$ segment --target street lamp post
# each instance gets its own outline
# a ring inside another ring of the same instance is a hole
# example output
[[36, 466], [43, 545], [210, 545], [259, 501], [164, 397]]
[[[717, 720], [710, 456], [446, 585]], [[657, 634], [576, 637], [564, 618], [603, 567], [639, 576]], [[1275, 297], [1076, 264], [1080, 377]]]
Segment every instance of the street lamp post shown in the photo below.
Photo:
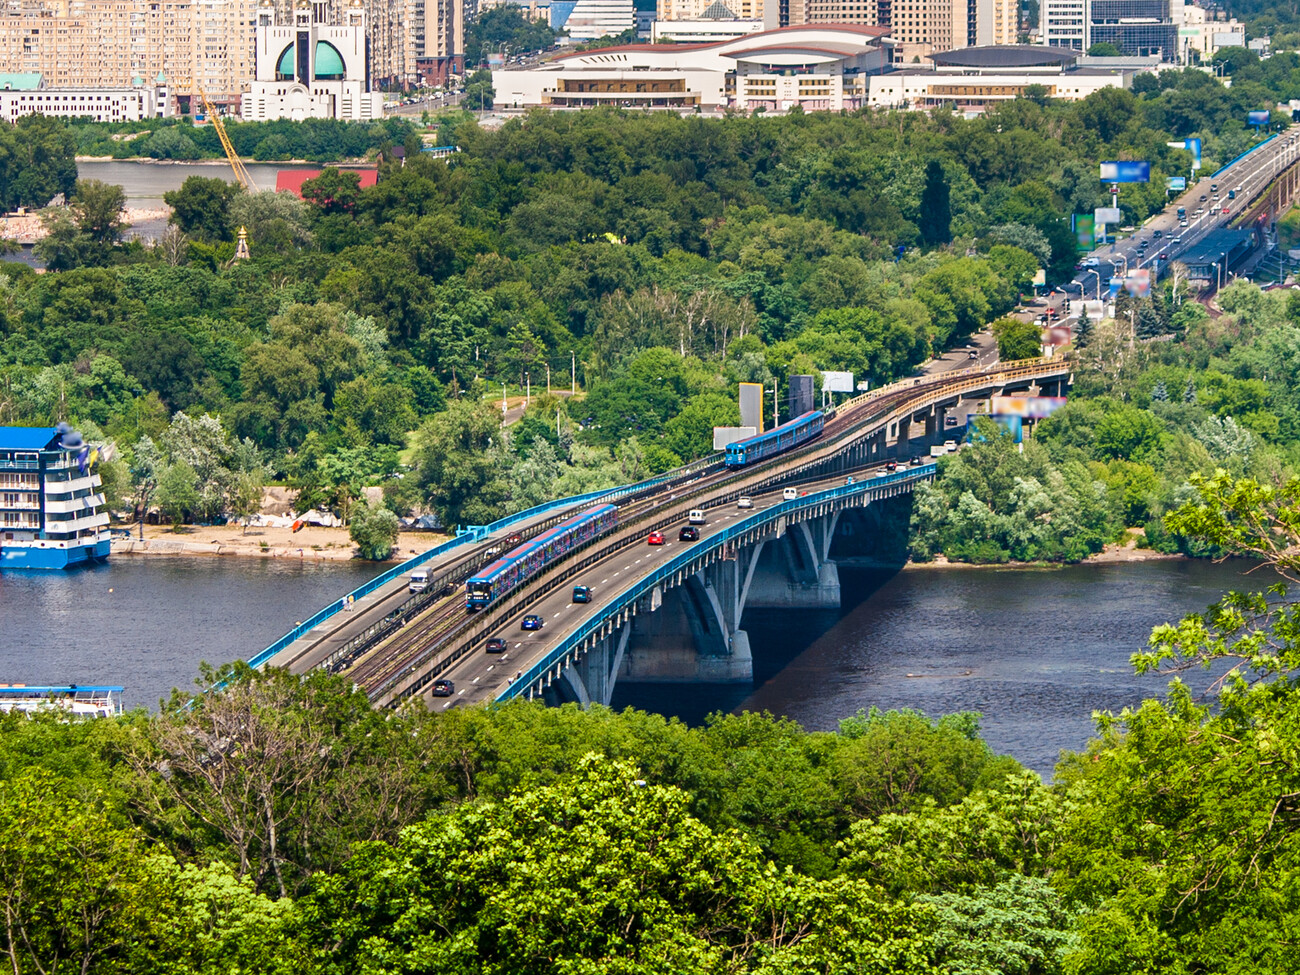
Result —
[[1097, 300], [1101, 300], [1101, 280], [1100, 273], [1094, 269], [1086, 269], [1085, 273], [1092, 273], [1097, 279], [1096, 294]]
[[571, 350], [571, 396], [576, 395], [576, 352]]

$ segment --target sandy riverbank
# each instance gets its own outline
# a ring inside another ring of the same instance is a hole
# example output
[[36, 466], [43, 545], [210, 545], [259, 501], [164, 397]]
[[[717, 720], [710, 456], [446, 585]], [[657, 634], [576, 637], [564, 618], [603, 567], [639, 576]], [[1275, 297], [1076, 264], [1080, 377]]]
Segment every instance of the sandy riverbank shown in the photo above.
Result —
[[[24, 243], [33, 243], [46, 237], [48, 233], [39, 213], [31, 213], [20, 216], [0, 216], [0, 237]], [[171, 214], [170, 207], [127, 207], [122, 211], [124, 223], [129, 226], [150, 221], [167, 220]]]
[[[349, 537], [347, 529], [307, 526], [295, 534], [288, 528], [250, 528], [245, 534], [239, 526], [187, 526], [175, 533], [170, 527], [145, 525], [144, 540], [140, 542], [138, 527], [133, 527], [131, 540], [115, 539], [112, 545], [112, 556], [143, 555], [155, 556], [198, 555], [215, 555], [260, 558], [287, 558], [326, 561], [343, 561], [355, 558], [357, 549]], [[445, 541], [448, 536], [430, 532], [404, 532], [399, 534], [396, 550], [390, 564], [395, 564]]]

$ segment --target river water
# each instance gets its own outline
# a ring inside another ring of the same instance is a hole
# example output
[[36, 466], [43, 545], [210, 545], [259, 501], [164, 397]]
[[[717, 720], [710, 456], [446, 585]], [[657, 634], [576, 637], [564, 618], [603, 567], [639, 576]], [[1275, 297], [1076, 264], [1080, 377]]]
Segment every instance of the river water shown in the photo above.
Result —
[[[129, 206], [154, 208], [163, 206], [163, 193], [178, 189], [188, 177], [193, 175], [235, 181], [234, 175], [228, 163], [223, 160], [185, 162], [83, 161], [77, 162], [78, 178], [93, 179], [123, 187]], [[276, 173], [280, 170], [321, 168], [312, 164], [266, 163], [248, 162], [246, 167], [259, 189], [275, 189]]]
[[[712, 710], [764, 710], [791, 718], [809, 730], [834, 730], [841, 719], [873, 706], [883, 709], [913, 708], [934, 716], [960, 711], [981, 711], [983, 735], [996, 752], [1010, 754], [1029, 767], [1049, 776], [1062, 749], [1080, 750], [1092, 735], [1094, 710], [1116, 711], [1162, 693], [1168, 679], [1157, 675], [1135, 676], [1129, 663], [1131, 654], [1144, 648], [1152, 627], [1206, 607], [1229, 589], [1255, 589], [1267, 584], [1258, 577], [1243, 578], [1241, 565], [1178, 560], [1065, 567], [1060, 569], [918, 568], [891, 575], [841, 569], [843, 609], [799, 612], [749, 611], [742, 620], [754, 653], [754, 686], [616, 685], [615, 707], [634, 706], [699, 722]], [[1205, 675], [1197, 670], [1188, 679], [1195, 688]]]
[[[1049, 775], [1062, 749], [1082, 749], [1091, 734], [1093, 710], [1117, 710], [1163, 691], [1165, 678], [1133, 676], [1128, 657], [1143, 646], [1152, 627], [1208, 605], [1229, 588], [1258, 588], [1262, 581], [1242, 578], [1239, 566], [1166, 560], [1161, 562], [1077, 566], [1061, 569], [914, 569], [893, 575], [842, 570], [843, 610], [789, 612], [751, 611], [743, 620], [755, 653], [754, 686], [619, 685], [614, 705], [643, 707], [696, 723], [713, 710], [758, 709], [790, 717], [811, 730], [829, 730], [861, 708], [915, 708], [932, 715], [971, 710], [982, 712], [984, 735], [995, 751], [1009, 753], [1030, 767]], [[248, 658], [323, 605], [356, 587], [378, 571], [367, 564], [223, 558], [122, 558], [103, 566], [67, 573], [0, 573], [0, 682], [125, 684], [127, 704], [154, 707], [174, 687], [191, 688], [199, 663]]]

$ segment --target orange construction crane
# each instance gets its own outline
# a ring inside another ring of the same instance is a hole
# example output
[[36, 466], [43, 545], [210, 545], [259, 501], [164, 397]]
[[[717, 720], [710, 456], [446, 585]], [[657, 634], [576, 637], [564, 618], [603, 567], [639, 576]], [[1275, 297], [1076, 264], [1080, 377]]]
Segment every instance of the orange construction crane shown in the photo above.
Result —
[[226, 131], [220, 116], [214, 109], [202, 88], [198, 88], [198, 93], [208, 118], [213, 125], [236, 177], [246, 191], [251, 193], [259, 191], [251, 175], [236, 152]]

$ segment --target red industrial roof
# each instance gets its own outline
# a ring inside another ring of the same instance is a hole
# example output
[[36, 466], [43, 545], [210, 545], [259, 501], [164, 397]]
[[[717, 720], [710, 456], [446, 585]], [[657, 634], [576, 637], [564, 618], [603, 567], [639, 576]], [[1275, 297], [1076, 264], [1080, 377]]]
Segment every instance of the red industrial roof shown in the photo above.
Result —
[[[317, 169], [313, 170], [277, 170], [276, 192], [286, 191], [294, 193], [297, 197], [302, 198], [302, 184], [307, 180], [319, 177], [324, 170]], [[339, 167], [342, 171], [357, 172], [360, 177], [360, 187], [364, 189], [375, 185], [377, 181], [377, 170], [373, 168]]]

